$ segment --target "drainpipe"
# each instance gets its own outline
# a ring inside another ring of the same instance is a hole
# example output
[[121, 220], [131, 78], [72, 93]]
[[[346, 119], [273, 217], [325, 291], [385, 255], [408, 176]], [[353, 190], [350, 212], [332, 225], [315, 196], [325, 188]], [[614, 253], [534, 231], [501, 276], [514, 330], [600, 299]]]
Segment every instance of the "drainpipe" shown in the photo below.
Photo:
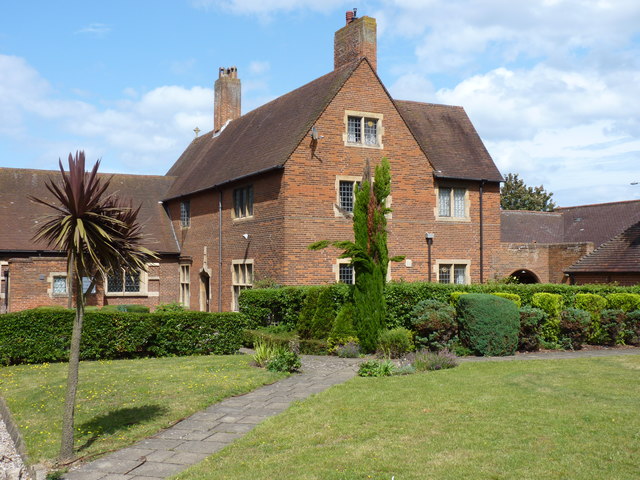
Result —
[[223, 264], [222, 257], [222, 190], [219, 190], [218, 209], [218, 230], [219, 234], [218, 257], [218, 311], [222, 312], [222, 268]]
[[480, 182], [479, 197], [479, 207], [480, 211], [479, 220], [479, 250], [480, 280], [480, 284], [484, 283], [484, 256], [483, 252], [484, 248], [483, 242], [484, 242], [483, 233], [483, 200], [484, 184], [488, 181], [483, 178]]

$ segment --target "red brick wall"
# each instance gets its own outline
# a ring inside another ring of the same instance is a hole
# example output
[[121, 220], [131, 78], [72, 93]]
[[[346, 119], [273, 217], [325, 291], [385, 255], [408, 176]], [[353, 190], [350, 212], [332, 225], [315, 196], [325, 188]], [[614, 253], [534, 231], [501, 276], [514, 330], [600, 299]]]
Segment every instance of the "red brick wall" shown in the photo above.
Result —
[[491, 260], [493, 267], [492, 277], [496, 279], [508, 276], [519, 270], [528, 270], [534, 273], [542, 283], [568, 283], [569, 279], [565, 276], [564, 272], [568, 267], [593, 250], [593, 243], [581, 243], [544, 244], [528, 243], [503, 243], [496, 249], [491, 252]]
[[[473, 282], [479, 282], [479, 182], [457, 182], [469, 189], [470, 221], [438, 221], [435, 215], [436, 200], [432, 168], [369, 66], [364, 62], [355, 72], [315, 124], [321, 138], [313, 151], [310, 136], [304, 139], [287, 163], [284, 179], [285, 199], [285, 278], [287, 284], [320, 284], [335, 281], [334, 267], [338, 252], [331, 248], [318, 252], [309, 251], [306, 246], [320, 239], [336, 240], [352, 238], [352, 222], [350, 218], [335, 217], [333, 206], [336, 202], [336, 175], [361, 176], [366, 158], [370, 160], [373, 168], [384, 155], [390, 160], [392, 177], [392, 217], [388, 222], [390, 256], [404, 255], [413, 263], [410, 267], [404, 262], [391, 265], [392, 279], [409, 281], [426, 280], [428, 275], [427, 250], [424, 234], [429, 231], [435, 233], [432, 253], [433, 269], [436, 260], [463, 259], [470, 262], [470, 277]], [[383, 114], [383, 149], [345, 146], [343, 140], [345, 110]], [[484, 239], [487, 252], [499, 245], [499, 184], [487, 184], [484, 193]], [[491, 270], [488, 252], [485, 256], [485, 280]]]
[[[9, 299], [8, 312], [14, 312], [41, 306], [59, 306], [68, 307], [68, 295], [54, 296], [51, 292], [52, 285], [51, 274], [55, 272], [63, 275], [66, 270], [66, 259], [62, 257], [26, 257], [8, 259], [9, 266], [2, 266], [3, 272], [8, 268], [10, 273], [9, 282]], [[87, 305], [92, 306], [131, 304], [148, 305], [151, 309], [161, 303], [175, 301], [175, 293], [177, 289], [175, 277], [173, 283], [169, 270], [174, 270], [175, 260], [168, 258], [163, 258], [156, 264], [152, 264], [149, 268], [147, 293], [143, 295], [133, 294], [121, 295], [113, 294], [105, 295], [102, 282], [96, 283], [96, 293], [87, 295]]]
[[[275, 172], [226, 186], [222, 189], [222, 254], [220, 258], [220, 234], [218, 210], [219, 192], [214, 190], [190, 196], [191, 216], [191, 227], [181, 228], [179, 219], [180, 209], [179, 201], [173, 201], [167, 206], [181, 246], [182, 257], [191, 257], [190, 282], [191, 288], [190, 309], [199, 311], [201, 306], [200, 284], [201, 272], [207, 272], [210, 277], [210, 311], [216, 311], [220, 308], [224, 311], [230, 310], [232, 302], [232, 261], [245, 259], [254, 261], [254, 277], [256, 281], [268, 279], [284, 284], [283, 267], [284, 242], [283, 215], [282, 171]], [[252, 184], [254, 194], [253, 217], [235, 219], [233, 212], [233, 192], [235, 188], [248, 186]], [[222, 288], [219, 289], [219, 263], [221, 267]], [[177, 298], [179, 290], [179, 282], [175, 289]], [[249, 234], [248, 239], [243, 238], [243, 234]]]

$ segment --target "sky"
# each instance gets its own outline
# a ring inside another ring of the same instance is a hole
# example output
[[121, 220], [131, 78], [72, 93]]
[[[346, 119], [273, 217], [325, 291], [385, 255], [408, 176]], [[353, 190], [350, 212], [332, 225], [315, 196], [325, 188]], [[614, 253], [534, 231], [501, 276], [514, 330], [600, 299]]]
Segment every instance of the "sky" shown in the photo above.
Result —
[[244, 113], [333, 70], [333, 33], [344, 25], [345, 12], [357, 6], [359, 16], [375, 17], [378, 25], [378, 74], [394, 98], [463, 106], [503, 175], [517, 172], [529, 186], [543, 185], [560, 207], [640, 198], [640, 168], [640, 2], [633, 0], [405, 0], [346, 2], [338, 0], [112, 0], [105, 2], [33, 0], [29, 2], [4, 1], [0, 18], [0, 167], [53, 169], [73, 151], [84, 150], [89, 160], [101, 159], [101, 172], [164, 175], [193, 138], [195, 126], [205, 133], [213, 126], [213, 86], [219, 67], [237, 66], [242, 83], [242, 109]]

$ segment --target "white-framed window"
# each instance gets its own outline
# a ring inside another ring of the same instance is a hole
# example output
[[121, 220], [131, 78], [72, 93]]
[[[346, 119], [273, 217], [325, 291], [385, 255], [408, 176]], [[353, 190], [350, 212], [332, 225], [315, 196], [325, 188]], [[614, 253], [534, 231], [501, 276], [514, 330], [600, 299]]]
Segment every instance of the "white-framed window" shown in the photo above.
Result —
[[120, 295], [127, 296], [146, 295], [147, 279], [145, 272], [128, 272], [120, 270], [107, 275], [106, 282], [106, 295]]
[[355, 204], [355, 198], [356, 188], [361, 184], [362, 177], [358, 176], [336, 176], [335, 188], [336, 190], [336, 201], [334, 207], [334, 213], [336, 217], [338, 217], [352, 214]]
[[232, 308], [233, 311], [238, 311], [239, 309], [238, 299], [241, 291], [245, 289], [252, 288], [253, 284], [253, 260], [232, 260], [232, 285], [233, 283]]
[[449, 284], [470, 284], [470, 279], [469, 274], [470, 262], [467, 260], [438, 260], [436, 264], [438, 279], [438, 283]]
[[180, 265], [180, 302], [183, 306], [188, 307], [190, 306], [190, 265], [186, 265], [182, 264], [184, 265]]
[[382, 123], [383, 115], [369, 112], [350, 111], [346, 110], [344, 119], [345, 125], [345, 133], [343, 137], [345, 145], [350, 146], [357, 146], [375, 148], [383, 148], [382, 142], [383, 128]]
[[67, 279], [66, 275], [62, 276], [58, 275], [54, 275], [52, 279], [52, 296], [67, 296], [68, 294]]
[[469, 219], [469, 212], [468, 191], [466, 188], [458, 187], [441, 186], [437, 188], [437, 215], [439, 219]]
[[351, 265], [351, 259], [347, 258], [345, 259], [338, 259], [334, 266], [335, 278], [336, 282], [341, 283], [349, 284], [351, 285], [355, 283], [355, 271], [353, 265]]
[[185, 200], [180, 202], [180, 220], [182, 228], [186, 228], [190, 227], [190, 221], [191, 217], [190, 208], [190, 200]]
[[253, 194], [253, 186], [251, 185], [234, 189], [233, 193], [234, 213], [234, 218], [244, 218], [253, 216], [253, 205], [254, 201]]

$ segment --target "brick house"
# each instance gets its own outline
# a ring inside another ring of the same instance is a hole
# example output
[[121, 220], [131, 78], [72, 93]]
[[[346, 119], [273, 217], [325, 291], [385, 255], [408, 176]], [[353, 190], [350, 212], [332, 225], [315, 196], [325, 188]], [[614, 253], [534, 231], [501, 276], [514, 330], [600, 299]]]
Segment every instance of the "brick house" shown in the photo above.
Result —
[[[165, 176], [114, 175], [112, 190], [142, 206], [140, 219], [147, 235], [147, 247], [160, 252], [160, 261], [149, 265], [149, 272], [130, 276], [119, 272], [100, 282], [88, 300], [95, 305], [140, 303], [152, 306], [177, 300], [195, 310], [219, 311], [236, 309], [238, 292], [262, 279], [285, 285], [353, 282], [353, 270], [346, 260], [337, 260], [337, 250], [309, 251], [306, 246], [320, 239], [351, 239], [354, 191], [367, 160], [375, 167], [383, 156], [390, 160], [392, 177], [391, 214], [388, 223], [390, 255], [405, 255], [407, 260], [390, 266], [390, 280], [478, 283], [495, 277], [501, 248], [501, 215], [498, 196], [502, 177], [462, 107], [439, 105], [392, 99], [376, 72], [376, 21], [369, 17], [356, 18], [348, 11], [347, 24], [334, 35], [334, 70], [323, 76], [248, 113], [241, 115], [240, 81], [236, 68], [222, 68], [215, 83], [214, 130], [195, 138]], [[66, 305], [68, 299], [64, 258], [31, 240], [34, 225], [46, 212], [26, 199], [26, 194], [44, 195], [44, 181], [56, 172], [0, 168], [0, 310], [13, 311], [40, 305]]]
[[640, 200], [559, 208], [553, 212], [501, 211], [501, 248], [492, 252], [490, 259], [497, 277], [514, 276], [525, 282], [560, 283], [576, 284], [617, 282], [621, 285], [632, 285], [640, 282], [640, 258], [638, 254], [638, 231], [637, 226], [640, 221]]

